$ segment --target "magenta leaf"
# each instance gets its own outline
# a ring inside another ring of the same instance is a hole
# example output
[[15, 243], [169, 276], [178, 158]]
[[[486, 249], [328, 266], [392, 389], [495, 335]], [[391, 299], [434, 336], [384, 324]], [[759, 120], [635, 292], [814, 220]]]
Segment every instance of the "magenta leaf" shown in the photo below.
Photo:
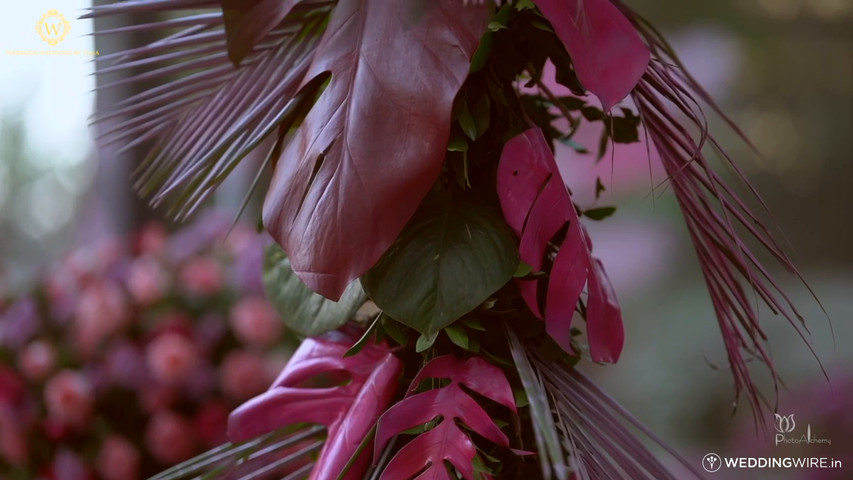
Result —
[[574, 68], [582, 85], [599, 98], [606, 111], [628, 95], [640, 80], [650, 61], [650, 52], [627, 18], [608, 0], [533, 0], [538, 8], [549, 21], [572, 58]]
[[[585, 285], [587, 289], [587, 333], [591, 358], [598, 362], [615, 362], [621, 353], [624, 337], [620, 307], [600, 261], [591, 256], [591, 245], [560, 175], [557, 165], [544, 137], [538, 128], [533, 128], [510, 140], [504, 147], [497, 172], [497, 188], [505, 218], [520, 239], [519, 247], [521, 260], [531, 266], [534, 271], [545, 269], [548, 244], [559, 241], [564, 230], [565, 235], [547, 278], [517, 280], [523, 297], [533, 313], [545, 320], [547, 332], [561, 347], [570, 352], [570, 332], [572, 316]], [[538, 301], [538, 293], [541, 288], [546, 292], [543, 313]]]
[[[269, 390], [243, 404], [230, 415], [228, 426], [229, 439], [233, 442], [244, 441], [288, 425], [300, 423], [324, 424], [327, 428], [328, 438], [311, 474], [312, 479], [336, 478], [354, 455], [392, 398], [397, 388], [397, 380], [401, 372], [401, 363], [384, 344], [369, 343], [356, 355], [343, 357], [358, 337], [336, 333], [337, 339], [329, 336], [306, 339]], [[369, 464], [370, 449], [360, 454], [345, 478], [359, 478]], [[325, 377], [336, 378], [345, 374], [344, 383], [325, 387], [304, 386], [306, 382]]]
[[330, 71], [331, 81], [280, 156], [264, 204], [263, 221], [272, 235], [286, 250], [296, 274], [313, 290], [336, 301], [350, 282], [371, 268], [399, 234], [439, 175], [448, 142], [453, 101], [468, 73], [470, 60], [489, 19], [490, 6], [482, 5], [465, 7], [457, 0], [432, 0], [428, 2], [392, 2], [385, 0], [341, 0], [336, 6], [305, 79], [305, 83]]
[[[462, 389], [462, 385], [516, 412], [512, 391], [507, 379], [500, 369], [480, 358], [475, 357], [465, 360], [448, 355], [435, 358], [422, 369], [412, 382], [407, 397], [390, 408], [381, 416], [377, 429], [375, 452], [380, 452], [392, 437], [406, 430], [437, 421], [437, 426], [419, 435], [400, 449], [382, 473], [381, 479], [408, 479], [421, 472], [416, 478], [423, 480], [451, 479], [444, 462], [449, 461], [464, 478], [470, 480], [474, 478], [473, 462], [477, 449], [468, 435], [456, 424], [457, 420], [485, 438], [499, 445], [508, 446], [508, 439], [478, 403]], [[418, 393], [413, 393], [421, 381], [428, 378], [449, 379], [450, 383], [446, 386]]]

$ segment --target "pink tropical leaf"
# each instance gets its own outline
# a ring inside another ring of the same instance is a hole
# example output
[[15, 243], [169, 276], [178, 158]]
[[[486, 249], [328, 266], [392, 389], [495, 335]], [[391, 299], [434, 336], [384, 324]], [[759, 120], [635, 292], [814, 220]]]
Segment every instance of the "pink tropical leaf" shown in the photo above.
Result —
[[[620, 309], [614, 292], [599, 260], [591, 256], [591, 245], [559, 172], [553, 156], [541, 131], [536, 127], [511, 139], [504, 147], [497, 172], [497, 189], [505, 218], [510, 226], [520, 238], [520, 258], [538, 272], [546, 266], [549, 244], [560, 240], [561, 234], [566, 232], [555, 258], [548, 278], [518, 280], [523, 298], [534, 314], [545, 320], [547, 332], [561, 347], [570, 352], [570, 332], [572, 317], [584, 287], [587, 286], [587, 331], [590, 353], [595, 362], [616, 362], [623, 348], [624, 336]], [[545, 291], [544, 313], [539, 306], [539, 290]]]
[[[477, 449], [468, 435], [456, 424], [457, 420], [485, 438], [499, 445], [508, 446], [508, 439], [478, 403], [462, 389], [462, 385], [516, 412], [511, 386], [503, 373], [498, 367], [476, 357], [464, 360], [449, 355], [435, 358], [426, 365], [413, 380], [407, 397], [390, 408], [380, 418], [377, 430], [375, 452], [381, 452], [391, 438], [403, 431], [435, 421], [439, 422], [435, 427], [423, 433], [401, 448], [382, 473], [381, 479], [408, 479], [419, 473], [417, 480], [451, 480], [444, 462], [449, 461], [464, 478], [470, 480], [474, 478], [473, 462]], [[449, 379], [450, 383], [444, 387], [413, 394], [421, 381], [428, 378]]]
[[[401, 363], [384, 344], [367, 344], [358, 354], [347, 357], [343, 356], [358, 338], [334, 332], [338, 337], [327, 336], [305, 340], [269, 390], [240, 406], [229, 416], [228, 433], [231, 442], [244, 441], [288, 425], [300, 423], [324, 424], [327, 428], [328, 438], [309, 478], [315, 479], [336, 478], [356, 452], [392, 398], [397, 388], [397, 380], [401, 372]], [[349, 479], [360, 478], [370, 463], [370, 448], [360, 454], [345, 478]], [[345, 383], [323, 387], [303, 386], [309, 381], [325, 377], [336, 378], [342, 376]]]
[[401, 231], [439, 175], [449, 137], [452, 103], [468, 73], [470, 59], [488, 22], [490, 8], [486, 4], [461, 8], [459, 0], [432, 0], [428, 2], [392, 2], [385, 0], [341, 0], [336, 6], [304, 81], [308, 82], [330, 71], [331, 81], [301, 125], [279, 159], [265, 200], [263, 216], [266, 227], [288, 253], [294, 271], [310, 288], [336, 301], [349, 283], [372, 267]]
[[606, 111], [629, 94], [641, 78], [650, 61], [650, 52], [628, 19], [608, 0], [533, 0], [538, 8], [549, 21], [572, 58], [574, 68], [582, 85], [599, 98]]

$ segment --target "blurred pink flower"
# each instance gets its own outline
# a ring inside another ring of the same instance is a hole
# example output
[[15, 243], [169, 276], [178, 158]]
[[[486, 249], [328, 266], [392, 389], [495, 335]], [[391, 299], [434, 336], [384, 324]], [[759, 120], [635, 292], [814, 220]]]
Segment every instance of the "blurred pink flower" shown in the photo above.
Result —
[[223, 360], [220, 373], [220, 387], [227, 396], [236, 401], [243, 401], [265, 391], [270, 385], [273, 379], [269, 375], [265, 360], [260, 354], [251, 351], [241, 350], [230, 352]]
[[82, 459], [74, 452], [66, 448], [60, 448], [55, 456], [52, 467], [53, 473], [53, 477], [57, 480], [90, 480], [91, 475]]
[[18, 349], [22, 347], [34, 336], [38, 333], [38, 326], [40, 322], [38, 306], [34, 298], [26, 296], [12, 302], [8, 307], [0, 310], [0, 347], [8, 347], [14, 349]]
[[0, 407], [5, 406], [12, 407], [20, 401], [25, 392], [25, 387], [24, 383], [16, 371], [10, 368], [0, 365]]
[[162, 253], [166, 246], [168, 238], [168, 233], [165, 227], [161, 223], [152, 222], [143, 227], [136, 237], [136, 251], [143, 255], [158, 255]]
[[282, 324], [276, 312], [266, 300], [259, 296], [252, 296], [242, 300], [231, 309], [230, 324], [237, 338], [248, 345], [267, 346], [275, 344], [281, 334]]
[[121, 240], [117, 238], [108, 238], [99, 241], [85, 248], [81, 248], [73, 252], [70, 256], [65, 259], [64, 265], [78, 281], [83, 281], [89, 277], [100, 277], [105, 275], [110, 268], [123, 258], [126, 252], [123, 244]]
[[152, 257], [146, 256], [134, 260], [130, 267], [127, 277], [127, 287], [130, 294], [134, 301], [143, 306], [151, 304], [162, 298], [168, 288], [168, 278], [166, 273], [157, 260]]
[[154, 414], [148, 424], [144, 435], [146, 447], [155, 459], [164, 464], [174, 464], [190, 458], [196, 451], [196, 441], [194, 429], [191, 423], [174, 412], [168, 411], [161, 411]]
[[129, 340], [122, 340], [112, 344], [105, 357], [105, 362], [106, 374], [109, 381], [115, 384], [126, 388], [133, 389], [144, 386], [150, 379], [148, 372], [146, 363], [141, 348]]
[[174, 385], [187, 379], [199, 364], [199, 355], [195, 344], [185, 336], [174, 332], [167, 332], [155, 338], [148, 346], [146, 350], [146, 362], [154, 378], [167, 384]]
[[174, 390], [168, 386], [155, 384], [155, 385], [146, 387], [139, 392], [139, 402], [144, 411], [150, 414], [162, 410], [170, 408], [176, 399], [176, 394]]
[[223, 403], [216, 401], [211, 401], [201, 406], [194, 419], [194, 425], [200, 441], [205, 448], [212, 448], [227, 442], [226, 429], [228, 416], [230, 412], [229, 408]]
[[0, 404], [0, 458], [13, 465], [26, 463], [28, 455], [27, 441], [20, 420], [14, 411], [8, 406]]
[[71, 428], [61, 421], [52, 417], [47, 417], [42, 423], [42, 428], [50, 443], [58, 445], [64, 442], [68, 438], [71, 433]]
[[209, 313], [198, 319], [193, 330], [193, 338], [198, 346], [200, 351], [207, 355], [211, 355], [228, 332], [228, 329], [222, 315], [218, 313]]
[[257, 246], [257, 238], [259, 237], [259, 233], [255, 231], [247, 225], [237, 225], [230, 231], [225, 239], [224, 243], [226, 247], [232, 255], [237, 256]]
[[83, 355], [92, 354], [101, 341], [116, 334], [126, 326], [130, 319], [130, 311], [123, 292], [121, 288], [113, 282], [101, 281], [90, 284], [81, 295], [76, 309], [75, 326], [77, 345]]
[[294, 352], [290, 350], [277, 350], [267, 353], [265, 359], [266, 371], [269, 378], [274, 379], [278, 377], [278, 376], [287, 365]]
[[104, 480], [135, 480], [139, 477], [140, 457], [140, 453], [132, 443], [122, 436], [114, 434], [106, 437], [102, 444], [96, 460], [96, 467], [99, 474]]
[[76, 304], [76, 300], [78, 293], [78, 286], [72, 275], [64, 268], [55, 267], [50, 269], [46, 275], [44, 281], [44, 285], [49, 304], [50, 304], [51, 320], [58, 321], [57, 323], [64, 324], [73, 315]]
[[51, 417], [66, 425], [77, 427], [84, 426], [91, 416], [93, 405], [93, 396], [92, 387], [87, 377], [82, 372], [65, 369], [59, 372], [46, 382], [44, 393], [48, 412]]
[[56, 353], [53, 346], [47, 342], [42, 340], [36, 340], [27, 345], [18, 355], [18, 364], [21, 374], [29, 380], [36, 382], [44, 380], [54, 369], [56, 362]]
[[196, 257], [184, 264], [180, 271], [180, 279], [182, 286], [188, 294], [199, 296], [209, 296], [215, 294], [221, 290], [224, 284], [224, 273], [221, 265], [217, 260], [207, 257]]

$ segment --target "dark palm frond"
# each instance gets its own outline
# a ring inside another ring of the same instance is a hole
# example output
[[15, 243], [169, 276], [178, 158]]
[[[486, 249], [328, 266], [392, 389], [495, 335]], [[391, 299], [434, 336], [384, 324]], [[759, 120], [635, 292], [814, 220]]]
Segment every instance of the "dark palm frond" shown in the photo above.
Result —
[[267, 479], [304, 479], [314, 466], [314, 460], [324, 443], [323, 434], [325, 430], [322, 426], [304, 426], [296, 429], [290, 428], [276, 431], [239, 444], [225, 444], [195, 457], [160, 473], [148, 480], [172, 480], [216, 478], [234, 480]]
[[767, 305], [772, 313], [786, 318], [811, 349], [803, 319], [796, 307], [740, 235], [741, 228], [783, 267], [801, 279], [799, 272], [773, 238], [770, 232], [737, 194], [713, 169], [702, 148], [711, 146], [760, 203], [760, 197], [733, 160], [710, 133], [701, 105], [707, 105], [722, 117], [735, 132], [749, 144], [740, 130], [720, 109], [710, 96], [684, 68], [660, 34], [634, 12], [620, 4], [650, 47], [654, 59], [632, 95], [641, 115], [644, 127], [658, 153], [683, 214], [709, 290], [728, 355], [728, 362], [734, 378], [736, 401], [744, 391], [757, 420], [763, 424], [762, 408], [766, 403], [754, 385], [748, 363], [751, 358], [766, 364], [777, 389], [779, 378], [765, 345], [767, 338], [761, 326], [758, 311], [754, 301], [758, 300]]
[[531, 364], [523, 345], [511, 328], [504, 325], [509, 342], [511, 354], [525, 392], [527, 396], [534, 436], [536, 440], [543, 477], [547, 479], [568, 480], [571, 457], [567, 455], [561, 444], [560, 438], [545, 387], [537, 371]]
[[[508, 336], [514, 361], [521, 377], [530, 405], [530, 411], [539, 446], [541, 461], [551, 464], [543, 467], [544, 478], [561, 478], [568, 466], [579, 480], [595, 479], [620, 480], [653, 480], [675, 479], [674, 475], [643, 443], [641, 436], [657, 444], [697, 478], [701, 478], [701, 474], [670, 447], [574, 367], [547, 358], [535, 348], [518, 340], [508, 329]], [[560, 452], [555, 452], [552, 443], [555, 437], [561, 438]], [[539, 438], [551, 438], [548, 442], [539, 442]]]
[[220, 10], [221, 2], [208, 0], [158, 0], [154, 1], [133, 1], [93, 7], [85, 18], [134, 13], [158, 13], [168, 19], [100, 31], [95, 34], [107, 35], [138, 31], [174, 32], [166, 37], [143, 46], [99, 56], [100, 74], [122, 74], [126, 76], [99, 86], [101, 90], [127, 85], [143, 85], [143, 90], [98, 113], [94, 121], [106, 125], [100, 136], [104, 142], [121, 142], [123, 150], [143, 144], [152, 145], [149, 155], [140, 166], [137, 187], [142, 194], [152, 196], [155, 205], [170, 199], [174, 216], [182, 217], [190, 214], [248, 153], [296, 119], [303, 104], [313, 100], [317, 82], [309, 82], [304, 78], [334, 2], [330, 0], [305, 0], [292, 7], [288, 15], [254, 46], [254, 50], [236, 68], [229, 57], [225, 18]]

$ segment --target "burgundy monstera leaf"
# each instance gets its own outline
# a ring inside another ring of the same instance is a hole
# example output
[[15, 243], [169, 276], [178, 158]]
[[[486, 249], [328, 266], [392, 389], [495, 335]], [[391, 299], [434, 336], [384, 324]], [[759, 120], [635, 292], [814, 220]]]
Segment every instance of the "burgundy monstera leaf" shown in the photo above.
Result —
[[[497, 188], [505, 219], [520, 238], [520, 258], [536, 271], [541, 271], [545, 263], [549, 243], [562, 240], [547, 279], [518, 279], [522, 295], [533, 313], [545, 320], [548, 334], [566, 350], [570, 351], [570, 328], [573, 314], [584, 287], [587, 286], [587, 331], [590, 353], [594, 361], [615, 363], [621, 352], [624, 340], [620, 308], [600, 261], [591, 255], [591, 245], [560, 175], [557, 165], [544, 137], [538, 127], [526, 131], [507, 142], [502, 153], [497, 174]], [[545, 288], [544, 313], [538, 303], [538, 291]]]
[[449, 137], [452, 102], [468, 74], [470, 59], [488, 22], [490, 8], [486, 5], [463, 6], [458, 0], [405, 1], [369, 0], [341, 0], [336, 6], [303, 83], [331, 72], [330, 82], [280, 157], [265, 200], [263, 216], [266, 227], [287, 252], [294, 272], [312, 289], [336, 301], [349, 283], [372, 267], [399, 234], [439, 175]]
[[[384, 470], [381, 478], [387, 480], [409, 478], [423, 471], [417, 478], [421, 480], [448, 480], [452, 479], [443, 463], [448, 460], [467, 480], [474, 479], [473, 461], [476, 453], [476, 448], [468, 435], [456, 424], [458, 420], [485, 438], [499, 445], [508, 446], [508, 439], [478, 403], [462, 389], [462, 385], [516, 412], [511, 386], [502, 371], [484, 360], [476, 357], [464, 360], [449, 355], [435, 358], [426, 365], [413, 380], [407, 398], [392, 406], [380, 419], [377, 431], [375, 452], [380, 452], [392, 437], [406, 430], [438, 420], [438, 424], [402, 447]], [[444, 387], [413, 394], [421, 381], [428, 378], [449, 379], [450, 383]]]
[[540, 11], [550, 22], [572, 58], [574, 68], [582, 85], [599, 98], [606, 111], [629, 94], [637, 84], [650, 62], [650, 52], [631, 23], [610, 0], [533, 0]]
[[[317, 423], [327, 426], [328, 438], [311, 474], [312, 479], [336, 478], [357, 451], [394, 395], [401, 370], [401, 363], [384, 344], [367, 344], [359, 353], [348, 357], [343, 356], [357, 339], [335, 331], [337, 338], [329, 336], [305, 340], [269, 390], [240, 406], [229, 417], [228, 434], [231, 441], [238, 442], [296, 423]], [[345, 478], [359, 478], [369, 464], [370, 448], [360, 454]], [[344, 383], [326, 387], [306, 387], [301, 385], [324, 376], [338, 379], [342, 374]]]
[[221, 0], [222, 9], [225, 26], [228, 48], [228, 54], [233, 63], [239, 64], [254, 48], [265, 37], [285, 18], [299, 0]]
[[[160, 30], [169, 36], [141, 47], [100, 57], [102, 73], [132, 72], [129, 77], [99, 86], [103, 90], [136, 83], [141, 91], [97, 116], [105, 126], [102, 139], [129, 147], [153, 141], [151, 152], [140, 167], [138, 188], [156, 204], [168, 201], [175, 216], [183, 217], [195, 210], [248, 153], [263, 148], [275, 170], [265, 199], [263, 216], [266, 227], [287, 252], [294, 272], [315, 291], [336, 301], [350, 282], [371, 268], [400, 233], [440, 173], [450, 133], [453, 101], [468, 75], [471, 58], [487, 26], [493, 7], [484, 3], [467, 5], [458, 0], [403, 1], [369, 0], [160, 0], [121, 2], [93, 7], [86, 17], [144, 13], [160, 13], [164, 19], [144, 25], [146, 31]], [[144, 26], [132, 25], [98, 32], [103, 35], [134, 31]], [[189, 14], [185, 13], [209, 8], [222, 10]]]

